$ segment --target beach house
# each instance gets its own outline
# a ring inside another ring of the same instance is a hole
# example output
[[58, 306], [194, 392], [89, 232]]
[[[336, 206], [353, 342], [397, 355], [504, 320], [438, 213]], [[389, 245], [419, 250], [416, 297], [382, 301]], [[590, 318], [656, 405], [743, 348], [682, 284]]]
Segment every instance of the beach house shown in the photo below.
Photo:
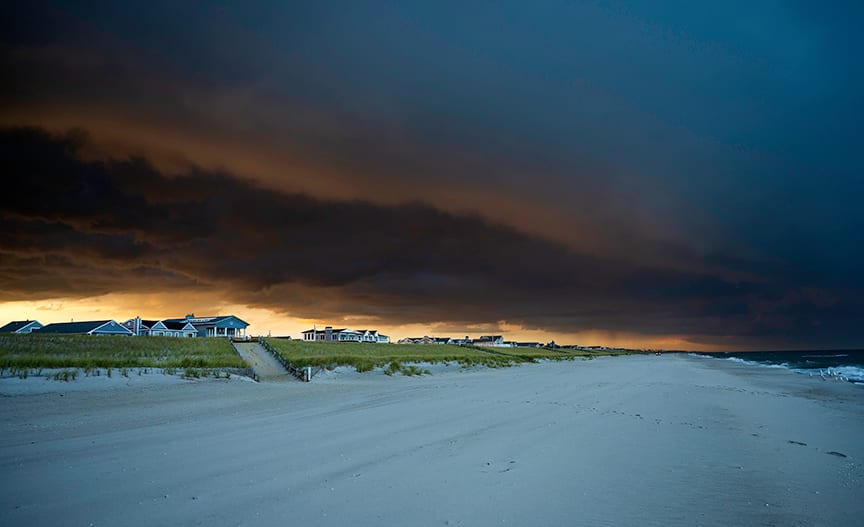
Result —
[[156, 329], [159, 331], [184, 332], [187, 324], [195, 328], [198, 337], [215, 337], [246, 338], [246, 330], [250, 324], [233, 315], [202, 317], [197, 317], [193, 314], [188, 314], [185, 318], [165, 319], [161, 321], [165, 329]]
[[427, 345], [436, 344], [436, 337], [424, 336], [422, 337], [406, 337], [398, 341], [399, 344], [408, 344]]
[[327, 326], [324, 330], [318, 330], [315, 328], [303, 331], [302, 333], [304, 341], [341, 342], [390, 343], [389, 336], [381, 334], [376, 329], [360, 329], [354, 330], [346, 328], [341, 328], [335, 329], [331, 326]]
[[186, 321], [176, 321], [167, 320], [156, 322], [150, 329], [150, 336], [160, 336], [183, 337], [189, 338], [198, 336], [199, 331], [194, 325]]
[[485, 335], [487, 336], [482, 336], [478, 339], [474, 340], [473, 344], [480, 346], [486, 346], [503, 347], [504, 343], [503, 336], [499, 335]]
[[131, 336], [135, 334], [127, 328], [113, 320], [103, 320], [99, 321], [90, 321], [59, 323], [48, 324], [37, 330], [32, 333], [45, 334], [112, 335], [126, 335]]
[[0, 333], [5, 333], [28, 334], [43, 327], [43, 325], [37, 321], [28, 321], [13, 321], [1, 327], [0, 328]]
[[178, 322], [167, 320], [147, 320], [138, 317], [125, 321], [122, 325], [138, 336], [160, 336], [183, 337], [189, 338], [198, 336], [198, 329], [193, 325], [186, 321]]
[[149, 332], [151, 327], [159, 321], [152, 320], [145, 320], [138, 317], [125, 321], [122, 325], [131, 331], [136, 336], [149, 336]]

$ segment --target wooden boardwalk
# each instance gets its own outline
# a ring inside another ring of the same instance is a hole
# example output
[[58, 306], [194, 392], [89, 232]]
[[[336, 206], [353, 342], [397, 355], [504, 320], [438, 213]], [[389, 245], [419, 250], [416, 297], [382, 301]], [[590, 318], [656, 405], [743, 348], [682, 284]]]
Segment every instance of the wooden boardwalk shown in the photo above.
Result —
[[296, 380], [276, 359], [259, 344], [255, 342], [244, 342], [242, 343], [234, 343], [234, 345], [240, 355], [250, 366], [260, 382], [286, 382]]

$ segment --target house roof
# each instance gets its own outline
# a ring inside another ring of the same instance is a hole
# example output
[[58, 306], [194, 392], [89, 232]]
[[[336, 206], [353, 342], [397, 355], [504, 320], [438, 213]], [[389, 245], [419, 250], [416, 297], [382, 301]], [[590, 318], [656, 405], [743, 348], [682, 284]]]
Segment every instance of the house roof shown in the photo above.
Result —
[[247, 326], [250, 325], [238, 317], [231, 315], [225, 315], [223, 316], [197, 317], [186, 318], [188, 317], [168, 319], [163, 319], [162, 322], [175, 322], [190, 323], [194, 325], [201, 325], [216, 324], [222, 321], [230, 318], [234, 318]]
[[0, 328], [0, 333], [13, 333], [33, 323], [39, 323], [36, 321], [31, 321], [13, 321], [8, 323]]
[[[141, 319], [139, 323], [141, 324], [140, 329], [148, 330], [159, 321], [153, 320], [145, 320]], [[136, 318], [132, 318], [123, 322], [122, 325], [128, 329], [135, 330], [135, 326]]]
[[182, 330], [188, 325], [186, 324], [192, 325], [185, 321], [164, 320], [166, 321], [162, 321], [165, 327], [170, 330]]
[[37, 331], [40, 333], [61, 333], [70, 334], [87, 333], [112, 321], [109, 320], [102, 320], [100, 321], [87, 321], [81, 322], [55, 323], [49, 324]]

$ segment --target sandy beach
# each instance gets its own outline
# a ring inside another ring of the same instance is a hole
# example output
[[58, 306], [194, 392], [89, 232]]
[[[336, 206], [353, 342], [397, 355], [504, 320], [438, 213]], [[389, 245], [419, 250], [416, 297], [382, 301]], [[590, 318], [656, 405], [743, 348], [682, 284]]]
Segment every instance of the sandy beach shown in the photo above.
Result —
[[503, 369], [449, 369], [424, 377], [388, 377], [380, 373], [331, 373], [312, 382], [251, 383], [240, 380], [142, 380], [87, 389], [71, 389], [72, 384], [28, 378], [43, 393], [28, 393], [17, 379], [0, 380], [0, 471], [0, 525], [393, 525], [552, 525], [778, 525], [856, 525], [864, 515], [864, 387], [812, 378], [786, 371], [682, 355], [605, 357], [589, 361], [535, 364]]

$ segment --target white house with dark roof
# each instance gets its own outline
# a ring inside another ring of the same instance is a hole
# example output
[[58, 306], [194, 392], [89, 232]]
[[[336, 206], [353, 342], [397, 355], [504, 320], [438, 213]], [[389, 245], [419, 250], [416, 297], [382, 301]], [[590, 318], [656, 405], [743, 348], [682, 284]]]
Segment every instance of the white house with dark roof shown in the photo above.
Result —
[[14, 321], [0, 327], [0, 333], [28, 334], [43, 327], [43, 325], [37, 321], [28, 321]]
[[152, 325], [149, 332], [150, 336], [160, 336], [183, 337], [189, 338], [198, 336], [199, 330], [192, 324], [185, 321], [176, 321], [166, 320], [164, 321], [159, 321]]
[[127, 328], [113, 320], [103, 320], [99, 321], [89, 321], [48, 324], [32, 333], [45, 334], [68, 334], [91, 335], [118, 335], [131, 336], [135, 334]]
[[327, 326], [324, 330], [310, 329], [302, 332], [304, 342], [305, 341], [334, 342], [354, 342], [377, 343], [390, 343], [389, 336], [381, 334], [376, 330], [372, 329], [362, 329], [354, 330], [346, 328], [341, 328], [335, 329], [331, 326]]
[[486, 346], [501, 347], [505, 346], [503, 336], [499, 335], [486, 335], [472, 341], [474, 345], [482, 346]]
[[193, 314], [189, 314], [185, 318], [167, 319], [160, 321], [168, 327], [168, 323], [177, 324], [191, 324], [197, 331], [197, 336], [202, 337], [217, 337], [240, 338], [246, 338], [246, 330], [250, 324], [233, 315], [204, 317], [197, 317]]
[[199, 330], [193, 325], [185, 320], [181, 321], [163, 320], [147, 320], [136, 317], [123, 323], [124, 326], [138, 336], [161, 336], [182, 337], [189, 338], [198, 336]]
[[123, 326], [132, 331], [135, 336], [150, 336], [150, 328], [159, 321], [153, 320], [147, 320], [137, 317], [123, 322]]
[[449, 337], [444, 337], [424, 336], [422, 337], [406, 337], [398, 341], [399, 344], [410, 344], [433, 345], [440, 345], [453, 344], [457, 341]]
[[302, 332], [303, 338], [304, 341], [333, 342], [339, 341], [338, 337], [341, 332], [346, 331], [346, 328], [341, 328], [335, 329], [331, 326], [327, 326], [324, 330], [319, 330], [315, 327], [312, 329], [306, 330]]

